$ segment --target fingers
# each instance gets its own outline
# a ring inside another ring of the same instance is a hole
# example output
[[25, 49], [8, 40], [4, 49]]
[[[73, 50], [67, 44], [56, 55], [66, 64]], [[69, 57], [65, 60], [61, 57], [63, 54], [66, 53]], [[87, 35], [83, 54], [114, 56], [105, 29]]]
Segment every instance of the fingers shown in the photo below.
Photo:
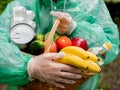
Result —
[[56, 77], [54, 81], [48, 81], [48, 83], [49, 83], [56, 86], [57, 87], [61, 88], [65, 88], [63, 84], [73, 84], [77, 83], [73, 80], [62, 78], [58, 77], [57, 79]]
[[81, 72], [81, 70], [75, 67], [68, 65], [63, 64], [61, 67], [61, 71], [64, 71], [74, 73], [80, 74]]
[[68, 21], [70, 22], [72, 18], [71, 17], [68, 13], [61, 12], [57, 11], [51, 11], [50, 14], [57, 17], [58, 18], [63, 22]]
[[58, 12], [51, 11], [50, 14], [59, 18], [60, 19], [62, 19], [63, 15], [63, 13], [58, 11]]
[[65, 34], [66, 33], [66, 29], [62, 29], [58, 28], [57, 31], [57, 32], [61, 34]]
[[60, 64], [56, 66], [58, 66], [60, 71], [59, 76], [60, 77], [71, 79], [81, 79], [81, 77], [82, 77], [80, 73], [81, 73], [81, 70], [74, 67], [67, 65], [58, 63]]
[[69, 17], [71, 16], [67, 13], [58, 11], [51, 11], [50, 14], [53, 15], [57, 17], [61, 17], [65, 16]]
[[63, 24], [60, 23], [58, 27], [59, 28], [63, 27], [61, 28], [63, 29], [67, 29], [67, 25], [62, 23]]
[[60, 77], [71, 79], [81, 79], [83, 77], [79, 74], [72, 73], [66, 72], [60, 72]]
[[61, 53], [47, 53], [43, 54], [45, 58], [50, 60], [53, 59], [58, 59], [64, 56], [66, 54], [63, 52], [59, 52]]
[[72, 19], [72, 16], [71, 18], [70, 14], [64, 12], [56, 11], [51, 11], [50, 14], [54, 16], [55, 16], [60, 19], [60, 23], [57, 30], [60, 34], [65, 34], [70, 23], [71, 23]]
[[77, 82], [73, 81], [75, 80], [69, 79], [59, 77], [55, 79], [55, 82], [67, 84], [75, 84]]

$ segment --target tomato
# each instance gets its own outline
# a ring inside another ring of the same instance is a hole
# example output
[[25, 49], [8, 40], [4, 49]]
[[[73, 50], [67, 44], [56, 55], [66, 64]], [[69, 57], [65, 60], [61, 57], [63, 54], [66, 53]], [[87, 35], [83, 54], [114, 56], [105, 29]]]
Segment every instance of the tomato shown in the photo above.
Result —
[[72, 46], [72, 42], [70, 38], [66, 36], [63, 36], [59, 37], [56, 41], [57, 46], [58, 50], [59, 50], [63, 48], [68, 46]]
[[[54, 53], [58, 52], [57, 51], [57, 47], [56, 42], [53, 42], [50, 48], [49, 52]], [[46, 47], [46, 42], [47, 40], [44, 42], [44, 43]]]
[[50, 48], [50, 51], [48, 52], [56, 53], [57, 51], [57, 47], [56, 42], [53, 42]]

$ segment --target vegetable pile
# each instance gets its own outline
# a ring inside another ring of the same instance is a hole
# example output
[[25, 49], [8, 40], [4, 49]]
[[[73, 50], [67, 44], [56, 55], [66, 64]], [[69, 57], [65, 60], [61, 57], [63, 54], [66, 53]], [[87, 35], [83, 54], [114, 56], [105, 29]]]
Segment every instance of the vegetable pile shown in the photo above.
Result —
[[[52, 44], [49, 52], [58, 52], [65, 47], [70, 46], [77, 46], [82, 48], [86, 50], [88, 49], [87, 41], [85, 39], [78, 37], [73, 38], [71, 39], [66, 35], [62, 35], [56, 32], [55, 33], [53, 40], [53, 43]], [[48, 38], [49, 32], [44, 35], [42, 34], [36, 34], [32, 42], [30, 42], [30, 44], [28, 46], [26, 52], [27, 50], [27, 53], [34, 55], [38, 55], [44, 52], [45, 43]]]
[[[86, 40], [80, 37], [69, 38], [67, 35], [62, 35], [56, 32], [55, 32], [52, 44], [49, 51], [51, 53], [63, 52], [66, 54], [63, 57], [58, 60], [56, 60], [57, 62], [71, 65], [76, 67], [79, 68], [84, 71], [88, 71], [93, 73], [97, 73], [101, 71], [101, 68], [97, 64], [96, 62], [98, 61], [98, 57], [94, 54], [92, 52], [88, 51], [88, 45]], [[36, 34], [32, 42], [31, 42], [27, 48], [27, 53], [34, 55], [39, 55], [43, 53], [44, 53], [46, 42], [48, 38], [48, 36], [50, 32], [46, 33], [45, 35], [41, 34]]]

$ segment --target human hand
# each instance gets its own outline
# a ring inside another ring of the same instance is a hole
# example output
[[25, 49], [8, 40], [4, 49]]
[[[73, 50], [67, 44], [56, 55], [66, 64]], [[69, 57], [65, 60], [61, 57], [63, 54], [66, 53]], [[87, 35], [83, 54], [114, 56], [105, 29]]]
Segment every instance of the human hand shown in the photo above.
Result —
[[56, 11], [51, 11], [50, 14], [54, 16], [55, 16], [60, 19], [60, 23], [57, 30], [60, 34], [66, 34], [64, 33], [71, 34], [71, 32], [75, 29], [76, 25], [76, 23], [72, 18], [70, 15], [70, 14], [64, 12]]
[[64, 54], [65, 53], [60, 52], [62, 53], [48, 53], [42, 54], [38, 56], [33, 57], [29, 62], [28, 65], [27, 69], [28, 71], [28, 75], [29, 73], [30, 77], [40, 80], [40, 81], [49, 83], [56, 86], [57, 87], [61, 88], [65, 88], [64, 86], [65, 82], [67, 84], [74, 84], [76, 79], [80, 79], [81, 78], [80, 71], [80, 70], [74, 67], [67, 65], [55, 62], [54, 60], [61, 58]]

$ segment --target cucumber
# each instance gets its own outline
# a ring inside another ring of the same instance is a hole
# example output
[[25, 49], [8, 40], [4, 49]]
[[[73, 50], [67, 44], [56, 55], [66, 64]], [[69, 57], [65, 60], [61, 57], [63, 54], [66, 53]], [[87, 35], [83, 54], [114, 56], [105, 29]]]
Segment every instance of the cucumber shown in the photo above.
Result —
[[41, 50], [42, 52], [44, 48], [44, 42], [39, 40], [34, 40], [29, 46], [27, 52], [33, 55], [37, 55], [41, 54]]

